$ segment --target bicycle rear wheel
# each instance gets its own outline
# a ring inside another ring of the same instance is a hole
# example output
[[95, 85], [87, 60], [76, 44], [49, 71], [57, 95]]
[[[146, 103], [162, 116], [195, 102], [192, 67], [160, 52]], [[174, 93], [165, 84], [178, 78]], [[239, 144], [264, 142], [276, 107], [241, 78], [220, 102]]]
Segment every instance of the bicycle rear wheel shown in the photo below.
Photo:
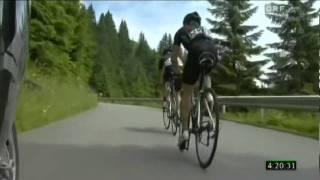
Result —
[[206, 89], [204, 93], [201, 98], [200, 112], [200, 121], [200, 126], [195, 134], [196, 148], [197, 157], [200, 165], [203, 168], [207, 168], [212, 162], [217, 146], [219, 130], [219, 107], [216, 96], [215, 92], [211, 89]]
[[171, 114], [171, 123], [172, 133], [174, 137], [177, 133], [177, 119], [178, 121], [177, 116], [177, 102], [175, 97], [175, 93], [171, 93], [170, 95], [171, 107], [172, 107]]

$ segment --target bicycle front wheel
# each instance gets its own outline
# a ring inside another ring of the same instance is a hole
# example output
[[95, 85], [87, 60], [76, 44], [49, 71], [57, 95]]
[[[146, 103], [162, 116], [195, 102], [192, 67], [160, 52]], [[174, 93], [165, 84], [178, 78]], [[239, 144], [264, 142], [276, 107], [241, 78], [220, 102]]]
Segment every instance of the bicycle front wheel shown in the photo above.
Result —
[[199, 163], [202, 168], [207, 168], [212, 162], [217, 146], [219, 130], [219, 107], [216, 96], [215, 92], [211, 89], [206, 89], [201, 98], [200, 112], [199, 122], [199, 126], [197, 132], [195, 133], [196, 149], [197, 156]]
[[170, 119], [168, 118], [169, 108], [168, 101], [167, 101], [165, 106], [163, 106], [163, 118], [162, 116], [163, 120], [164, 126], [165, 129], [169, 129], [170, 127]]

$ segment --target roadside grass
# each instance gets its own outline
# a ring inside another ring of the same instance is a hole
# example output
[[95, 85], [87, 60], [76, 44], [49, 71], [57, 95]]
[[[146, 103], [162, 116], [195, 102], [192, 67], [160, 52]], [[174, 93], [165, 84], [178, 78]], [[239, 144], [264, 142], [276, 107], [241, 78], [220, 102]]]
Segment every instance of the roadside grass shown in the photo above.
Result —
[[26, 79], [31, 80], [36, 86], [25, 83], [22, 89], [21, 96], [19, 100], [17, 112], [17, 120], [16, 120], [18, 131], [22, 132], [48, 124], [53, 122], [76, 114], [94, 107], [97, 105], [97, 95], [84, 83], [69, 77], [62, 77], [44, 76], [36, 73], [36, 71], [30, 70], [27, 74]]
[[238, 122], [242, 123], [249, 124], [261, 127], [273, 129], [277, 130], [291, 133], [316, 139], [319, 139], [319, 127], [320, 113], [305, 112], [299, 111], [291, 111], [273, 110], [269, 110], [265, 109], [264, 118], [261, 117], [260, 111], [252, 110], [247, 113], [232, 113], [228, 112], [222, 116], [224, 119]]
[[[232, 121], [245, 124], [253, 125], [258, 127], [267, 128], [289, 133], [296, 134], [302, 136], [309, 137], [315, 139], [319, 139], [319, 131], [320, 113], [310, 112], [297, 111], [287, 110], [277, 110], [265, 109], [264, 116], [263, 120], [261, 117], [260, 111], [250, 107], [249, 112], [245, 113], [239, 113], [241, 112], [234, 113], [228, 112], [222, 115], [221, 119]], [[156, 108], [161, 108], [161, 104], [153, 102], [122, 102], [116, 101], [111, 103], [121, 104], [134, 105], [151, 107]]]

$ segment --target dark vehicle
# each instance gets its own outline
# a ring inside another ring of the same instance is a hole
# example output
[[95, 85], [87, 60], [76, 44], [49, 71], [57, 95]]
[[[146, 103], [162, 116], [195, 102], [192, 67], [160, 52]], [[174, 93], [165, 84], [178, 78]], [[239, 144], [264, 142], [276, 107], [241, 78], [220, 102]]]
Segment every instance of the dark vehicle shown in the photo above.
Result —
[[22, 0], [0, 0], [0, 180], [15, 180], [19, 179], [19, 165], [17, 135], [15, 124], [17, 102], [20, 93], [25, 70], [28, 51], [28, 32], [30, 8], [30, 1], [28, 0], [20, 1]]

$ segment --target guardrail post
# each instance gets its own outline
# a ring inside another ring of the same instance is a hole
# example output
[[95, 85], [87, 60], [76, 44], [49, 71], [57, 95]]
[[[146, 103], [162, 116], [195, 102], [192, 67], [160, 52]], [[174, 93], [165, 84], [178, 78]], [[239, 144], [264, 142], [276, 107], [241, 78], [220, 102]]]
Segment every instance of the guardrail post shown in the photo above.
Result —
[[222, 105], [222, 114], [225, 114], [226, 112], [226, 105]]
[[264, 108], [260, 108], [261, 117], [261, 121], [264, 121], [264, 112], [265, 114]]

